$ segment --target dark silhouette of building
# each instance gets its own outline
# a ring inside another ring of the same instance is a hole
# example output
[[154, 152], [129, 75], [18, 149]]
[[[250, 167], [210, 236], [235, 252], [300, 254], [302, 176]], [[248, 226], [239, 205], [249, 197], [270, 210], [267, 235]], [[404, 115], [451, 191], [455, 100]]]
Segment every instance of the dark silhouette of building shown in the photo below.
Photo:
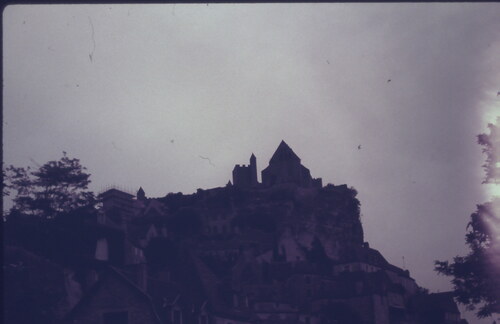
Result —
[[235, 165], [233, 172], [233, 184], [238, 187], [245, 188], [256, 187], [258, 183], [257, 176], [256, 156], [252, 153], [250, 160], [250, 165]]
[[163, 324], [155, 308], [150, 296], [145, 293], [143, 289], [131, 281], [119, 271], [109, 266], [99, 279], [64, 319], [63, 323], [73, 324], [82, 323], [86, 324], [91, 323], [114, 324], [125, 323], [131, 324], [135, 323], [140, 324]]
[[[262, 171], [262, 187], [270, 187], [277, 184], [283, 184], [292, 183], [301, 187], [309, 187], [322, 188], [322, 178], [313, 179], [308, 168], [304, 167], [301, 163], [301, 160], [286, 143], [282, 140], [280, 144], [270, 160], [269, 166]], [[256, 158], [253, 153], [250, 158], [250, 165], [235, 165], [233, 172], [233, 185], [242, 188], [256, 188], [259, 184], [257, 178], [257, 167]]]
[[136, 194], [137, 200], [141, 200], [142, 201], [146, 200], [145, 192], [141, 186], [137, 192], [137, 196]]
[[269, 162], [269, 166], [262, 171], [262, 184], [267, 187], [278, 184], [293, 183], [302, 187], [322, 187], [322, 182], [321, 178], [315, 179], [311, 178], [310, 170], [301, 164], [301, 160], [285, 142], [282, 140]]
[[104, 192], [99, 195], [103, 205], [103, 212], [109, 214], [115, 214], [116, 219], [119, 220], [117, 223], [125, 224], [131, 221], [134, 216], [133, 208], [134, 204], [133, 198], [134, 196], [128, 193], [121, 191], [117, 189], [113, 188]]
[[[113, 188], [101, 194], [102, 208], [81, 230], [89, 242], [85, 246], [85, 255], [70, 273], [75, 273], [74, 279], [65, 278], [56, 272], [61, 298], [71, 299], [64, 310], [66, 323], [223, 324], [420, 324], [436, 323], [459, 324], [461, 319], [452, 294], [424, 294], [407, 270], [401, 269], [389, 263], [380, 252], [364, 241], [356, 190], [346, 185], [322, 185], [321, 178], [313, 179], [309, 171], [289, 146], [283, 140], [262, 172], [262, 183], [258, 183], [256, 157], [252, 153], [249, 165], [235, 165], [233, 172], [233, 184], [211, 189], [199, 189], [194, 194], [170, 193], [161, 198], [147, 198], [142, 186], [134, 196]], [[20, 267], [12, 257], [22, 253], [11, 249], [8, 270], [13, 278], [23, 278]], [[66, 280], [66, 287], [77, 287], [64, 296], [62, 279]], [[10, 284], [10, 291], [14, 291], [16, 284]]]

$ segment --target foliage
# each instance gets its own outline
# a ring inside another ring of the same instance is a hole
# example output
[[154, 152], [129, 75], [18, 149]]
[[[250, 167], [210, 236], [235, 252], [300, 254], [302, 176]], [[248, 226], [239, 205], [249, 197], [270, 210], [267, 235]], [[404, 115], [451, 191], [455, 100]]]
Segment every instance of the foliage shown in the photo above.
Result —
[[[480, 318], [489, 317], [494, 313], [500, 313], [500, 202], [500, 198], [496, 197], [492, 202], [477, 205], [477, 211], [471, 215], [471, 219], [467, 226], [466, 243], [471, 251], [465, 256], [456, 256], [451, 263], [447, 261], [435, 261], [435, 270], [441, 274], [452, 277], [452, 283], [454, 287], [454, 292], [458, 302], [466, 305], [469, 310], [473, 310], [480, 306], [476, 314]], [[500, 141], [498, 129], [500, 117], [498, 117], [495, 125], [489, 124], [490, 133], [478, 135], [478, 143], [483, 146], [483, 152], [487, 157], [484, 166], [486, 173], [483, 183], [498, 183], [500, 175], [498, 164], [498, 149]]]
[[452, 264], [447, 261], [436, 261], [436, 271], [447, 276], [453, 276], [452, 282], [457, 301], [467, 306], [468, 310], [474, 310], [477, 305], [481, 305], [479, 310], [476, 315], [481, 318], [487, 317], [494, 313], [500, 313], [500, 278], [498, 275], [499, 271], [500, 251], [500, 244], [497, 234], [493, 232], [500, 227], [500, 220], [495, 216], [494, 212], [495, 208], [493, 203], [486, 203], [478, 206], [477, 211], [471, 215], [471, 220], [468, 226], [469, 231], [466, 235], [466, 242], [471, 250], [468, 255], [455, 257]]
[[482, 134], [478, 135], [478, 143], [483, 147], [482, 151], [487, 155], [485, 163], [483, 167], [485, 171], [485, 178], [483, 183], [493, 183], [498, 184], [500, 177], [500, 166], [498, 165], [500, 162], [500, 155], [498, 150], [500, 149], [500, 133], [499, 129], [500, 125], [500, 117], [497, 117], [495, 124], [488, 123], [489, 134]]
[[196, 196], [194, 195], [184, 195], [180, 192], [176, 193], [170, 193], [168, 194], [164, 197], [159, 200], [168, 207], [168, 208], [171, 212], [175, 212], [179, 209], [183, 207], [192, 206], [195, 202]]
[[91, 217], [97, 218], [95, 209], [83, 207], [63, 214], [58, 215], [58, 217], [49, 219], [41, 218], [35, 215], [28, 215], [22, 214], [17, 211], [12, 211], [4, 224], [4, 243], [21, 247], [38, 255], [42, 256], [59, 264], [68, 265], [77, 265], [90, 253], [92, 253], [94, 236], [89, 235], [87, 222]]
[[25, 214], [33, 215], [48, 219], [52, 218], [61, 213], [69, 212], [81, 207], [95, 204], [95, 198], [93, 193], [87, 190], [90, 182], [89, 177], [91, 175], [85, 172], [86, 168], [81, 165], [79, 160], [74, 158], [69, 158], [64, 151], [63, 156], [59, 161], [50, 161], [41, 166], [37, 170], [31, 171], [30, 167], [25, 168], [10, 166], [5, 169], [4, 188], [8, 190], [4, 194], [10, 194], [12, 190], [16, 192], [13, 201], [14, 205], [11, 211], [16, 211]]

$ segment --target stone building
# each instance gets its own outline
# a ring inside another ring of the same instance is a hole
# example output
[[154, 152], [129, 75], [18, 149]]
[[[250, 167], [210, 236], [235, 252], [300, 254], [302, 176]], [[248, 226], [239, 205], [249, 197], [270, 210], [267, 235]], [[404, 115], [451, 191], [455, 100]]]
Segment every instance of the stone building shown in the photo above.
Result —
[[264, 186], [269, 187], [277, 184], [292, 183], [302, 187], [322, 187], [322, 182], [321, 178], [315, 179], [312, 178], [309, 170], [301, 164], [301, 160], [285, 142], [282, 140], [269, 162], [269, 166], [262, 171], [262, 182]]
[[258, 182], [257, 177], [257, 171], [256, 158], [253, 153], [250, 158], [250, 165], [235, 165], [233, 172], [233, 185], [238, 187], [245, 188], [249, 188], [257, 186]]
[[110, 324], [126, 323], [129, 324], [161, 324], [162, 322], [157, 314], [150, 297], [141, 289], [119, 271], [113, 268], [109, 268], [90, 290], [68, 314], [64, 320], [65, 324], [95, 323]]
[[[301, 164], [301, 160], [285, 142], [282, 141], [271, 158], [268, 166], [262, 172], [262, 187], [270, 187], [279, 184], [285, 184], [292, 183], [302, 187], [309, 187], [322, 188], [322, 178], [313, 179], [309, 170]], [[233, 179], [232, 184], [237, 187], [244, 188], [254, 188], [258, 186], [256, 157], [253, 153], [250, 158], [250, 165], [235, 165], [232, 175]]]

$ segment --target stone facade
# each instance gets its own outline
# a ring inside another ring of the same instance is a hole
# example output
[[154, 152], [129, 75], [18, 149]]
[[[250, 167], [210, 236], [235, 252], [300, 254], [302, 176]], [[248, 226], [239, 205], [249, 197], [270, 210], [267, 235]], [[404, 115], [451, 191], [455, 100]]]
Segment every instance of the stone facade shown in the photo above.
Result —
[[269, 162], [269, 166], [262, 171], [262, 182], [264, 186], [269, 187], [277, 184], [292, 183], [302, 187], [322, 187], [321, 179], [312, 179], [309, 169], [303, 166], [300, 159], [286, 143], [282, 141], [273, 155]]
[[233, 185], [242, 188], [249, 188], [257, 186], [258, 182], [257, 177], [257, 171], [256, 158], [253, 153], [250, 158], [250, 165], [235, 165], [233, 172]]

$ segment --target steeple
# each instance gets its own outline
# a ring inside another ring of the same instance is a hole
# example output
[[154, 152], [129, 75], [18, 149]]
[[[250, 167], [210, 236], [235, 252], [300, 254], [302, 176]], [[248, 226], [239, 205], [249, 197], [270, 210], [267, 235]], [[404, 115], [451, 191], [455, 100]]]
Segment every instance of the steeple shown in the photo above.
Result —
[[282, 140], [277, 149], [273, 155], [270, 160], [270, 164], [272, 164], [281, 161], [295, 161], [300, 163], [300, 159], [293, 151], [284, 140]]
[[269, 162], [269, 166], [262, 170], [262, 184], [266, 187], [272, 186], [278, 184], [294, 183], [295, 184], [302, 187], [311, 187], [311, 186], [320, 188], [322, 185], [321, 179], [314, 179], [312, 178], [309, 170], [301, 164], [300, 159], [286, 143], [282, 140]]
[[252, 187], [257, 185], [258, 181], [257, 176], [257, 171], [256, 158], [253, 152], [250, 158], [250, 166], [249, 164], [250, 172], [250, 184]]
[[136, 194], [137, 200], [146, 200], [145, 192], [144, 191], [142, 187], [140, 187]]
[[248, 188], [254, 187], [258, 185], [257, 174], [257, 164], [255, 155], [252, 153], [250, 160], [250, 165], [235, 165], [233, 172], [233, 185], [237, 187]]

